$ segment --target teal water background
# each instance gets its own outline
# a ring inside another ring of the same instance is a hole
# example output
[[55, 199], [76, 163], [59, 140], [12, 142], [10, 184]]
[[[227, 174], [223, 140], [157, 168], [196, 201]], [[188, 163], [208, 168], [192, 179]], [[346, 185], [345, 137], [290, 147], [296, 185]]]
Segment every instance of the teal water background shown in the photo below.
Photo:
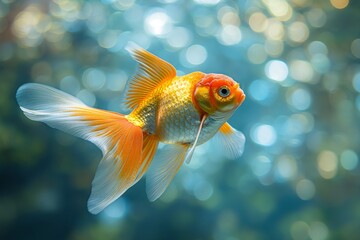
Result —
[[[343, 0], [243, 0], [233, 1], [211, 0], [163, 0], [159, 1], [111, 0], [38, 0], [28, 1], [0, 0], [0, 239], [214, 239], [218, 240], [251, 239], [360, 239], [360, 28], [360, 2]], [[240, 83], [248, 98], [229, 121], [246, 135], [247, 140], [243, 156], [236, 160], [217, 159], [208, 154], [207, 149], [199, 149], [190, 165], [183, 167], [166, 192], [158, 201], [152, 203], [147, 200], [144, 181], [140, 181], [113, 204], [97, 215], [90, 214], [86, 207], [92, 180], [102, 153], [94, 145], [39, 123], [28, 120], [21, 112], [15, 100], [16, 89], [23, 83], [35, 82], [53, 86], [78, 97], [90, 106], [122, 112], [126, 111], [121, 103], [126, 83], [136, 71], [136, 63], [124, 48], [130, 40], [174, 64], [180, 75], [195, 71], [222, 73], [230, 76]]]

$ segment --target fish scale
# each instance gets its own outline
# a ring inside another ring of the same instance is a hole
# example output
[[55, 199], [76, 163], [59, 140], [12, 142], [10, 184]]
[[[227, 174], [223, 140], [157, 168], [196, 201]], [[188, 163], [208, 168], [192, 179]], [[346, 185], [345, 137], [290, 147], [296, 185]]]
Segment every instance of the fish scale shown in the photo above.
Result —
[[167, 81], [160, 85], [150, 93], [148, 98], [139, 104], [139, 105], [128, 117], [129, 120], [142, 127], [148, 133], [157, 135], [160, 141], [167, 143], [188, 143], [194, 141], [199, 125], [200, 115], [198, 111], [194, 106], [192, 100], [192, 96], [193, 86], [198, 77], [204, 73], [194, 73]]
[[157, 133], [160, 138], [160, 140], [166, 143], [185, 143], [194, 142], [197, 131], [199, 125], [195, 122], [199, 122], [200, 116], [192, 101], [193, 82], [194, 78], [190, 76], [183, 76], [168, 82], [165, 85], [161, 90], [161, 96], [158, 109], [157, 129]]
[[[192, 96], [195, 86], [204, 73], [196, 72], [184, 76], [176, 77], [174, 79], [166, 81], [157, 87], [153, 92], [149, 93], [149, 97], [140, 104], [128, 117], [131, 121], [136, 122], [149, 134], [156, 134], [161, 142], [170, 144], [175, 143], [194, 143], [197, 132], [199, 128], [201, 117], [199, 112], [194, 105]], [[226, 122], [227, 118], [216, 121], [210, 117], [205, 122], [199, 138], [199, 145], [213, 136], [220, 127]]]

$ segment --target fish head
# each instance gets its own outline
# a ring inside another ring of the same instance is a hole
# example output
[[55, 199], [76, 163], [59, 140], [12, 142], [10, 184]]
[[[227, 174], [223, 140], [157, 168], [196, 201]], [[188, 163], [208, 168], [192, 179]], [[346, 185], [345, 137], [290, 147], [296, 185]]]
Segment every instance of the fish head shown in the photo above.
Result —
[[199, 108], [203, 111], [209, 114], [216, 112], [222, 112], [224, 113], [231, 112], [238, 108], [245, 99], [245, 95], [243, 91], [240, 87], [238, 83], [231, 78], [225, 75], [221, 74], [205, 74], [203, 78], [196, 84], [194, 91], [194, 99]]

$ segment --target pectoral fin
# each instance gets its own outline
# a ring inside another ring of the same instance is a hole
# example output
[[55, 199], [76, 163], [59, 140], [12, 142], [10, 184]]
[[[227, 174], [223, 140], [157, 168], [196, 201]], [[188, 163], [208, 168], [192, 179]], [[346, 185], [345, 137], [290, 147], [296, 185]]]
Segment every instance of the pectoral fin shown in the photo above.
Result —
[[159, 150], [159, 153], [155, 156], [147, 173], [146, 178], [146, 189], [147, 195], [150, 201], [154, 201], [160, 197], [166, 189], [180, 168], [184, 161], [184, 160], [188, 147], [189, 146], [177, 144], [165, 145], [163, 149]]
[[230, 126], [230, 124], [226, 123], [222, 125], [222, 126], [219, 130], [210, 141], [211, 145], [215, 147], [219, 148], [223, 154], [226, 158], [235, 159], [241, 156], [243, 152], [245, 143], [245, 137], [243, 133], [237, 130]]

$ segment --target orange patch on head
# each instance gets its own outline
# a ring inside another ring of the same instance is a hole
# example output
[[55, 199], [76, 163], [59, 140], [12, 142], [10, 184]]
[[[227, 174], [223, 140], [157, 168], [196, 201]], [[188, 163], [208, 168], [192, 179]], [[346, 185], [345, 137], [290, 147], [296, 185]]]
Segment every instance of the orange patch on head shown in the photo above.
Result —
[[194, 96], [196, 100], [196, 104], [201, 107], [202, 110], [210, 114], [216, 111], [228, 112], [234, 109], [239, 106], [245, 97], [244, 93], [240, 88], [238, 83], [231, 78], [225, 75], [221, 74], [206, 74], [198, 83], [195, 88], [194, 92]]
[[232, 83], [232, 84], [236, 83], [234, 80], [227, 76], [222, 74], [216, 74], [212, 73], [210, 74], [206, 74], [199, 83], [199, 84], [204, 85], [218, 86], [222, 85], [226, 83]]
[[242, 89], [238, 88], [236, 90], [236, 100], [238, 105], [243, 104], [241, 103], [245, 100], [246, 96], [243, 91]]

